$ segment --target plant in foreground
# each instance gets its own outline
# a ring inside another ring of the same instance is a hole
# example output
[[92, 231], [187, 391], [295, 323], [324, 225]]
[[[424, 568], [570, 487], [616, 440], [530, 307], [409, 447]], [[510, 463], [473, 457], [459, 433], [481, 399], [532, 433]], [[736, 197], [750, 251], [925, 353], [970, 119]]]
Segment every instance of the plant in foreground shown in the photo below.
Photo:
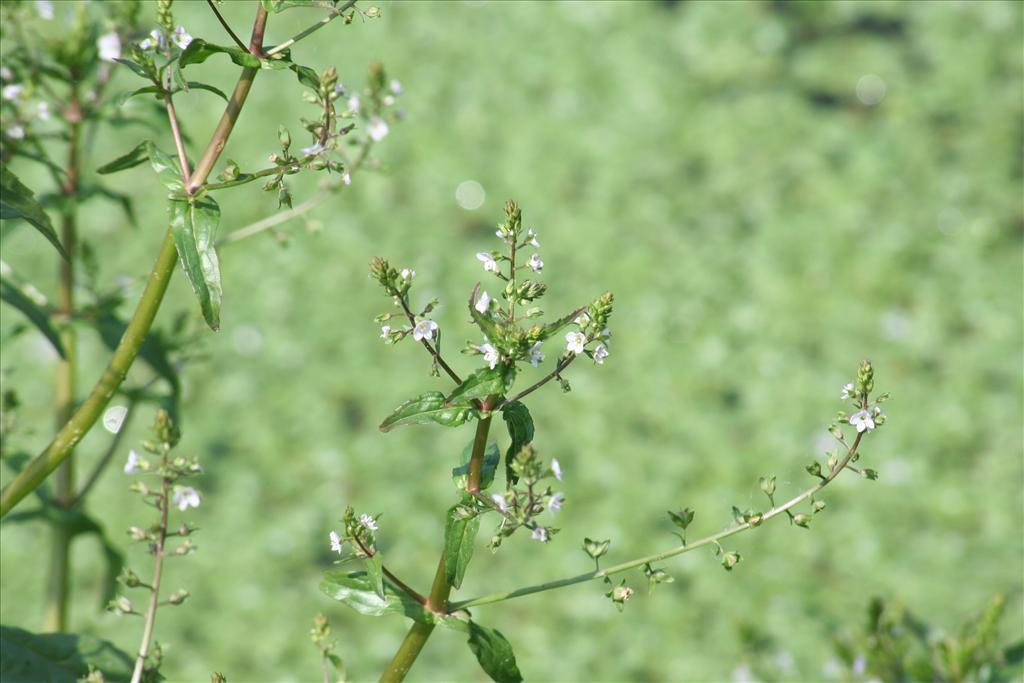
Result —
[[[412, 268], [398, 269], [380, 257], [371, 263], [371, 276], [392, 300], [393, 310], [376, 317], [384, 343], [396, 344], [410, 338], [430, 354], [432, 376], [445, 375], [456, 386], [448, 392], [430, 390], [398, 406], [379, 426], [384, 433], [402, 425], [435, 424], [451, 428], [474, 423], [475, 433], [452, 472], [457, 499], [447, 512], [442, 552], [430, 590], [420, 593], [386, 567], [375, 538], [382, 532], [377, 516], [346, 509], [340, 530], [329, 533], [330, 549], [342, 556], [336, 564], [362, 563], [362, 570], [336, 569], [326, 572], [320, 590], [364, 615], [400, 614], [413, 621], [409, 631], [381, 677], [381, 681], [400, 681], [405, 677], [437, 625], [466, 633], [468, 645], [485, 672], [499, 683], [522, 680], [510, 642], [498, 631], [479, 624], [470, 609], [597, 579], [606, 585], [605, 595], [620, 612], [636, 593], [625, 573], [639, 569], [651, 593], [658, 584], [672, 582], [672, 576], [658, 564], [670, 558], [709, 545], [726, 571], [733, 571], [743, 557], [722, 545], [723, 540], [785, 514], [793, 526], [807, 528], [826, 507], [817, 494], [845, 470], [875, 480], [875, 470], [856, 468], [862, 439], [886, 422], [881, 405], [889, 396], [874, 397], [874, 370], [867, 360], [860, 365], [855, 380], [841, 391], [850, 408], [839, 412], [828, 428], [838, 444], [823, 464], [815, 460], [806, 467], [816, 483], [783, 503], [776, 500], [776, 476], [768, 475], [759, 479], [768, 507], [759, 510], [732, 508], [733, 525], [693, 542], [686, 537], [696, 513], [690, 508], [667, 512], [680, 543], [657, 553], [601, 568], [612, 541], [585, 538], [582, 550], [595, 563], [592, 572], [465, 600], [451, 601], [451, 592], [459, 588], [474, 554], [477, 531], [487, 516], [496, 521], [488, 547], [497, 552], [505, 539], [521, 530], [540, 543], [552, 542], [560, 530], [552, 523], [567, 503], [562, 487], [565, 472], [556, 458], [545, 460], [536, 448], [534, 422], [523, 399], [556, 379], [565, 392], [571, 389], [565, 370], [580, 357], [602, 366], [612, 355], [610, 323], [614, 300], [610, 292], [547, 323], [538, 304], [548, 286], [534, 277], [544, 268], [537, 232], [523, 227], [521, 208], [509, 201], [504, 222], [496, 228], [500, 249], [475, 254], [491, 284], [477, 284], [469, 294], [466, 311], [479, 338], [468, 340], [461, 350], [481, 365], [463, 378], [446, 359], [441, 345], [446, 332], [430, 317], [439, 303], [435, 298], [420, 306], [411, 299], [416, 273]], [[524, 389], [512, 391], [525, 365], [539, 368], [550, 355], [549, 371]], [[510, 439], [504, 453], [489, 438], [491, 420], [500, 412]], [[494, 485], [499, 468], [504, 470], [504, 489]]]

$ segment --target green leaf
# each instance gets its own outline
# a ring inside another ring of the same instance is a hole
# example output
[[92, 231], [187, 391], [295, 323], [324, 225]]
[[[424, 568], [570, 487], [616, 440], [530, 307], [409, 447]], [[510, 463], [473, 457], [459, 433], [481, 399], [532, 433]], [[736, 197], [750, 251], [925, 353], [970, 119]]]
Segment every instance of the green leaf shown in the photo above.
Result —
[[460, 516], [458, 511], [464, 508], [460, 503], [449, 509], [446, 522], [444, 551], [446, 580], [449, 585], [456, 589], [460, 587], [466, 570], [472, 558], [474, 550], [474, 543], [480, 524], [480, 517], [476, 515], [467, 519]]
[[150, 141], [146, 141], [146, 150], [151, 166], [167, 189], [174, 193], [181, 193], [185, 191], [184, 181], [175, 158], [159, 149]]
[[116, 62], [126, 66], [137, 75], [145, 79], [150, 80], [150, 77], [142, 65], [132, 60], [124, 58], [114, 58]]
[[129, 152], [102, 166], [97, 169], [97, 173], [102, 174], [108, 174], [134, 167], [144, 162], [149, 158], [148, 153], [149, 146], [153, 143], [145, 139]]
[[0, 219], [12, 219], [21, 218], [33, 225], [58, 251], [65, 260], [69, 260], [68, 254], [60, 242], [48, 216], [34, 196], [33, 192], [27, 187], [4, 165], [0, 170]]
[[106, 682], [130, 681], [135, 660], [109, 642], [88, 636], [63, 633], [36, 634], [14, 627], [0, 626], [0, 679], [6, 683], [74, 683], [80, 678], [88, 675], [90, 665], [102, 671]]
[[499, 631], [480, 626], [475, 622], [464, 617], [449, 616], [440, 618], [440, 623], [448, 628], [468, 634], [468, 644], [482, 668], [497, 683], [520, 683], [523, 679], [517, 667], [514, 654], [511, 645]]
[[582, 307], [553, 322], [542, 326], [541, 333], [537, 341], [543, 341], [551, 337], [577, 318], [582, 313], [587, 310], [587, 307]]
[[[174, 395], [180, 393], [180, 381], [176, 370], [170, 359], [171, 350], [167, 345], [157, 329], [151, 329], [144, 339], [138, 355], [151, 369], [168, 382]], [[118, 318], [111, 312], [103, 312], [88, 321], [97, 331], [104, 345], [112, 351], [116, 349], [123, 335], [127, 328], [127, 324]]]
[[288, 68], [295, 72], [300, 83], [314, 90], [318, 91], [320, 87], [320, 80], [316, 72], [311, 68], [292, 63]]
[[479, 411], [467, 403], [451, 404], [446, 402], [442, 392], [432, 391], [423, 394], [402, 404], [387, 418], [382, 422], [379, 428], [383, 433], [402, 425], [435, 422], [444, 426], [454, 427], [462, 425], [469, 419], [478, 415]]
[[386, 598], [383, 580], [383, 562], [381, 553], [376, 550], [373, 556], [365, 559], [366, 574], [375, 593], [381, 598]]
[[343, 603], [361, 614], [369, 616], [381, 616], [387, 614], [398, 614], [423, 623], [434, 623], [434, 617], [412, 598], [388, 584], [384, 584], [384, 597], [378, 595], [374, 588], [372, 579], [364, 572], [327, 571], [320, 585], [320, 590], [331, 598]]
[[268, 12], [278, 13], [291, 8], [300, 7], [325, 8], [333, 8], [334, 4], [329, 4], [323, 0], [261, 0], [263, 8]]
[[191, 64], [202, 63], [211, 56], [219, 53], [227, 54], [234, 63], [242, 67], [261, 68], [261, 63], [259, 59], [248, 52], [236, 47], [225, 47], [209, 43], [202, 39], [197, 38], [192, 40], [180, 56], [178, 62], [181, 69]]
[[220, 218], [220, 208], [210, 196], [197, 199], [182, 200], [174, 199], [170, 201], [169, 210], [171, 218], [170, 222], [181, 265], [199, 302], [205, 320], [210, 328], [215, 331], [219, 329], [222, 292], [219, 263], [215, 247], [216, 233]]
[[228, 96], [222, 91], [214, 86], [196, 81], [188, 81], [187, 84], [189, 90], [196, 89], [210, 92], [218, 96], [226, 102], [230, 101], [229, 100]]
[[[481, 474], [481, 490], [485, 490], [492, 484], [497, 466], [500, 461], [500, 452], [496, 443], [492, 442], [486, 447]], [[452, 469], [452, 476], [457, 488], [463, 491], [467, 490], [468, 473], [474, 442], [471, 440], [464, 449], [462, 455], [462, 465]]]
[[163, 88], [154, 85], [150, 85], [131, 91], [123, 93], [115, 98], [114, 103], [115, 101], [116, 106], [122, 106], [129, 100], [137, 95], [152, 94], [156, 95], [164, 92]]
[[6, 277], [0, 275], [0, 299], [22, 312], [51, 343], [61, 358], [66, 358], [66, 352], [60, 340], [59, 334], [52, 324], [48, 313], [38, 305], [20, 288]]
[[511, 386], [515, 377], [515, 367], [499, 364], [493, 369], [485, 367], [476, 371], [466, 378], [448, 397], [448, 402], [467, 402], [474, 399], [483, 399], [491, 395], [502, 396]]
[[518, 482], [518, 478], [513, 471], [512, 465], [516, 456], [524, 446], [532, 442], [534, 438], [534, 425], [530, 414], [526, 406], [518, 400], [505, 405], [502, 409], [502, 414], [507, 427], [511, 441], [510, 445], [505, 455], [506, 479], [511, 486]]

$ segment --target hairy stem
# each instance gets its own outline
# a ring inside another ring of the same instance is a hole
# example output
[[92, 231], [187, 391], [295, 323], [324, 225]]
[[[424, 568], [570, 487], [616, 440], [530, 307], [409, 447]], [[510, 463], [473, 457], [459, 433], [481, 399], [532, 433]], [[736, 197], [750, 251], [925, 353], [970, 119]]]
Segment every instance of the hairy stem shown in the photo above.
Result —
[[[59, 260], [58, 315], [62, 324], [59, 335], [67, 357], [58, 360], [56, 380], [55, 405], [56, 429], [66, 423], [73, 412], [76, 392], [77, 350], [76, 330], [71, 323], [74, 313], [74, 295], [77, 230], [77, 197], [80, 179], [81, 113], [77, 87], [72, 84], [66, 116], [69, 142], [66, 174], [62, 189], [65, 200], [62, 222], [62, 242], [69, 258]], [[70, 548], [73, 538], [71, 531], [64, 525], [56, 525], [52, 530], [51, 558], [46, 601], [43, 620], [43, 631], [62, 632], [67, 630], [67, 618], [70, 589]], [[67, 459], [56, 473], [54, 504], [61, 507], [70, 507], [75, 497], [75, 475], [73, 462]]]
[[[160, 500], [161, 512], [161, 520], [159, 534], [153, 550], [155, 559], [153, 576], [150, 586], [150, 600], [145, 617], [143, 634], [133, 672], [131, 683], [140, 683], [144, 670], [146, 657], [148, 656], [153, 633], [155, 626], [156, 615], [159, 605], [159, 597], [168, 525], [171, 481], [169, 477], [163, 476]], [[165, 445], [163, 453], [162, 469], [166, 470], [168, 466], [168, 456], [169, 448]]]
[[[0, 494], [0, 517], [4, 516], [73, 453], [75, 447], [92, 427], [115, 392], [123, 382], [138, 353], [159, 308], [174, 268], [177, 253], [170, 230], [168, 230], [140, 301], [107, 367], [87, 398], [60, 430], [51, 442]], [[227, 141], [251, 87], [257, 69], [245, 68], [208, 146], [188, 185], [191, 193], [206, 180]], [[262, 54], [262, 42], [268, 13], [260, 5], [255, 19], [250, 50], [253, 54]]]
[[[380, 683], [397, 683], [403, 680], [425, 645], [434, 628], [434, 624], [414, 623], [380, 678]], [[442, 551], [430, 593], [425, 607], [436, 613], [445, 613], [449, 611], [448, 602], [452, 587], [447, 583], [445, 555]], [[471, 458], [469, 481], [470, 490], [474, 490], [473, 465], [474, 460], [482, 462], [484, 455], [491, 417], [478, 421]], [[479, 465], [475, 481], [475, 490], [479, 491], [480, 476]]]
[[861, 442], [863, 433], [859, 433], [846, 455], [823, 480], [783, 504], [774, 507], [753, 521], [734, 525], [722, 531], [684, 545], [612, 566], [605, 569], [534, 585], [502, 593], [497, 593], [450, 604], [449, 612], [477, 606], [496, 603], [515, 598], [565, 587], [607, 577], [690, 552], [704, 546], [715, 544], [726, 538], [761, 525], [772, 518], [785, 513], [800, 503], [810, 498], [833, 481], [855, 456]]

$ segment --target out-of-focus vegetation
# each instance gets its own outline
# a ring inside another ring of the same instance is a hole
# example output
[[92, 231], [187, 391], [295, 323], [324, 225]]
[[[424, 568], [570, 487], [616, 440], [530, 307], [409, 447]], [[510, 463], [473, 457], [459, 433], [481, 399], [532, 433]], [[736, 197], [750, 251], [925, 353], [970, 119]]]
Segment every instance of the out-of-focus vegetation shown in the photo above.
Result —
[[[807, 485], [804, 464], [830, 446], [825, 429], [858, 362], [870, 356], [882, 387], [892, 392], [887, 424], [860, 462], [881, 472], [874, 484], [844, 475], [823, 497], [830, 503], [809, 531], [776, 524], [735, 539], [745, 561], [727, 574], [709, 551], [667, 565], [676, 581], [616, 612], [595, 584], [477, 609], [515, 645], [524, 677], [538, 681], [717, 680], [744, 675], [750, 624], [770, 636], [780, 681], [844, 676], [831, 642], [859, 627], [872, 595], [899, 598], [928, 623], [959, 624], [997, 593], [1008, 595], [1002, 642], [1024, 633], [1022, 382], [1022, 6], [1017, 3], [614, 3], [384, 2], [382, 20], [329, 28], [295, 50], [296, 60], [319, 69], [337, 63], [342, 82], [362, 83], [368, 61], [379, 58], [404, 87], [406, 118], [379, 147], [384, 173], [366, 174], [304, 221], [223, 248], [224, 306], [221, 332], [202, 334], [184, 376], [182, 453], [200, 453], [206, 469], [197, 556], [171, 567], [167, 586], [188, 586], [190, 604], [161, 612], [158, 632], [170, 680], [204, 680], [214, 668], [234, 680], [315, 680], [320, 662], [306, 635], [315, 613], [326, 611], [353, 679], [375, 678], [405, 631], [401, 619], [367, 622], [317, 592], [318, 578], [332, 560], [326, 537], [347, 504], [383, 514], [378, 539], [392, 569], [422, 587], [433, 573], [464, 433], [412, 428], [382, 435], [375, 426], [397, 403], [432, 384], [425, 354], [409, 345], [385, 347], [371, 318], [382, 309], [366, 265], [376, 254], [416, 269], [419, 289], [443, 299], [436, 316], [452, 349], [470, 332], [461, 306], [481, 273], [473, 253], [489, 248], [504, 199], [516, 197], [541, 239], [553, 310], [568, 309], [607, 288], [616, 292], [615, 343], [603, 368], [572, 368], [573, 393], [542, 392], [532, 400], [539, 451], [559, 458], [566, 472], [562, 533], [549, 545], [515, 537], [494, 557], [481, 553], [458, 595], [468, 596], [587, 570], [581, 538], [613, 538], [611, 561], [674, 543], [665, 509], [693, 506], [697, 533], [727, 526], [730, 506], [758, 505], [758, 475], [777, 473], [780, 494]], [[142, 166], [120, 178], [137, 200], [138, 229], [106, 205], [86, 205], [82, 233], [102, 255], [101, 284], [127, 286], [125, 312], [134, 303], [157, 249], [165, 227], [162, 188]], [[3, 347], [4, 385], [21, 397], [19, 450], [33, 454], [50, 438], [52, 391], [46, 342], [26, 333]], [[1, 622], [32, 629], [38, 621], [47, 544], [41, 526], [3, 524]], [[277, 124], [312, 115], [289, 76], [261, 73], [227, 155], [253, 168], [275, 150]], [[84, 539], [78, 545], [72, 627], [133, 647], [139, 623], [98, 610], [103, 577], [101, 548]], [[478, 680], [482, 676], [457, 635], [438, 633], [411, 673], [418, 680]], [[2, 257], [44, 293], [54, 290], [56, 255], [31, 230], [7, 234]], [[90, 508], [112, 538], [147, 515], [115, 468], [100, 483]], [[224, 198], [225, 232], [276, 210], [276, 198], [255, 188]], [[187, 135], [204, 140], [220, 112], [217, 99], [198, 95], [178, 104]], [[175, 13], [193, 36], [225, 42], [205, 3], [175, 3]], [[127, 151], [144, 131], [108, 130], [95, 141], [93, 168]], [[199, 319], [193, 297], [178, 273], [156, 324], [168, 329], [179, 310]], [[108, 353], [100, 340], [83, 335], [83, 383], [94, 381]], [[309, 21], [298, 9], [272, 19], [268, 43], [279, 41]], [[454, 197], [464, 181], [478, 182], [486, 195], [478, 208], [464, 209]], [[75, 456], [92, 463], [109, 437], [95, 432]], [[196, 68], [204, 81], [231, 86], [213, 60]], [[239, 28], [249, 20], [246, 4], [231, 2], [222, 11]], [[125, 444], [145, 438], [147, 413], [133, 422]], [[309, 184], [292, 189], [297, 203], [315, 189]], [[3, 327], [17, 323], [17, 312], [3, 308]], [[26, 164], [18, 173], [30, 185], [36, 170]], [[114, 86], [138, 87], [127, 73]]]

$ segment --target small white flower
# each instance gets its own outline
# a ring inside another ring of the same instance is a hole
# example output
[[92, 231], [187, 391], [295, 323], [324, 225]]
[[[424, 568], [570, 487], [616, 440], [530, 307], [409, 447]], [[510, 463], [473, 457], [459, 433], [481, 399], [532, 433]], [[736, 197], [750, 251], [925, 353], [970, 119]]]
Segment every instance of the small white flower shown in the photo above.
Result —
[[411, 281], [415, 276], [416, 272], [413, 270], [406, 268], [401, 271], [400, 275], [403, 280], [407, 281]]
[[390, 82], [389, 87], [391, 91], [394, 95], [398, 95], [402, 94], [403, 90], [401, 83], [397, 80], [393, 79]]
[[536, 248], [540, 248], [540, 244], [537, 238], [537, 236], [533, 229], [528, 229], [526, 237], [526, 243]]
[[378, 142], [388, 135], [389, 128], [386, 122], [381, 118], [377, 116], [373, 116], [370, 120], [367, 126], [367, 130], [368, 134], [373, 141]]
[[547, 542], [548, 538], [548, 533], [546, 528], [542, 527], [537, 527], [533, 529], [531, 534], [531, 538], [538, 541], [543, 542]]
[[843, 386], [842, 392], [840, 398], [844, 400], [848, 399], [853, 398], [855, 394], [854, 387], [853, 383], [848, 383]]
[[379, 529], [379, 527], [375, 519], [371, 516], [367, 514], [362, 514], [359, 519], [359, 523], [365, 528], [370, 531], [375, 531]]
[[40, 17], [45, 20], [52, 20], [54, 17], [54, 7], [51, 0], [36, 0], [36, 8]]
[[123, 406], [115, 405], [106, 410], [102, 419], [104, 428], [111, 433], [117, 434], [120, 430], [128, 411], [127, 407]]
[[186, 49], [193, 39], [191, 35], [183, 28], [185, 27], [179, 25], [174, 31], [172, 38], [173, 42], [182, 50]]
[[556, 513], [562, 510], [565, 498], [563, 493], [559, 492], [554, 494], [549, 501], [547, 507], [549, 512]]
[[13, 73], [7, 66], [2, 66], [0, 69], [0, 79], [5, 80], [11, 80], [13, 77]]
[[850, 416], [849, 421], [850, 424], [855, 426], [858, 433], [875, 429], [875, 422], [871, 414], [865, 410], [861, 410]]
[[17, 99], [20, 96], [24, 89], [24, 85], [15, 83], [3, 87], [2, 92], [2, 96], [4, 100], [12, 101]]
[[500, 357], [496, 348], [488, 342], [475, 348], [484, 355], [484, 360], [489, 366], [493, 370], [498, 362]]
[[476, 303], [474, 307], [478, 312], [482, 314], [488, 312], [491, 301], [491, 298], [485, 290], [479, 298]]
[[351, 185], [352, 181], [349, 171], [342, 171], [341, 178], [344, 185]]
[[324, 145], [317, 141], [314, 145], [302, 149], [303, 156], [308, 156], [319, 155], [325, 151]]
[[172, 500], [180, 511], [184, 511], [191, 507], [199, 507], [201, 500], [197, 491], [191, 487], [176, 487]]
[[495, 259], [488, 253], [484, 252], [476, 253], [476, 258], [483, 263], [485, 272], [499, 273], [499, 266]]
[[553, 473], [557, 480], [562, 481], [563, 477], [563, 472], [559, 462], [557, 459], [553, 458], [551, 462], [551, 469]]
[[140, 42], [139, 45], [140, 49], [148, 51], [149, 50], [162, 49], [167, 45], [163, 33], [155, 29], [150, 32], [149, 37]]
[[583, 352], [586, 339], [582, 333], [578, 332], [570, 332], [565, 335], [567, 345], [566, 349], [568, 353], [578, 354]]
[[330, 544], [331, 550], [340, 554], [342, 553], [342, 542], [340, 536], [336, 532], [332, 530], [329, 534]]
[[605, 359], [609, 354], [608, 350], [604, 344], [598, 344], [594, 351], [593, 360], [598, 364], [603, 364]]
[[381, 327], [381, 333], [380, 338], [383, 339], [388, 340], [391, 332], [391, 328], [388, 324]]
[[51, 115], [48, 103], [46, 102], [39, 102], [37, 106], [37, 116], [40, 120], [45, 121], [50, 119]]
[[6, 132], [7, 136], [12, 139], [20, 140], [25, 138], [25, 131], [23, 127], [19, 125], [14, 125], [9, 128]]
[[121, 42], [117, 32], [109, 32], [99, 37], [97, 44], [99, 55], [102, 60], [108, 61], [112, 61], [120, 57], [121, 53]]
[[395, 97], [392, 95], [387, 95], [382, 98], [382, 102], [384, 106], [393, 106], [396, 101]]
[[531, 269], [536, 273], [540, 273], [542, 269], [544, 264], [539, 255], [535, 253], [531, 257], [528, 263]]
[[360, 99], [358, 94], [353, 94], [348, 100], [347, 104], [349, 111], [354, 113], [359, 112], [360, 108]]
[[541, 351], [542, 342], [537, 342], [532, 345], [529, 351], [530, 355], [529, 362], [534, 367], [538, 367], [540, 363], [544, 360], [544, 355]]
[[508, 504], [504, 496], [500, 494], [496, 493], [491, 496], [492, 500], [501, 512], [507, 512], [509, 508]]
[[431, 320], [424, 319], [415, 326], [413, 330], [413, 336], [416, 341], [429, 340], [433, 338], [438, 327], [437, 323]]
[[133, 449], [131, 449], [128, 455], [127, 461], [124, 467], [124, 474], [134, 474], [142, 470], [141, 469], [137, 452]]
[[345, 85], [341, 83], [337, 83], [334, 88], [334, 92], [335, 96], [343, 96], [346, 94], [347, 90]]
[[590, 321], [590, 317], [588, 313], [584, 311], [577, 316], [574, 320], [574, 324], [582, 328], [588, 325]]

